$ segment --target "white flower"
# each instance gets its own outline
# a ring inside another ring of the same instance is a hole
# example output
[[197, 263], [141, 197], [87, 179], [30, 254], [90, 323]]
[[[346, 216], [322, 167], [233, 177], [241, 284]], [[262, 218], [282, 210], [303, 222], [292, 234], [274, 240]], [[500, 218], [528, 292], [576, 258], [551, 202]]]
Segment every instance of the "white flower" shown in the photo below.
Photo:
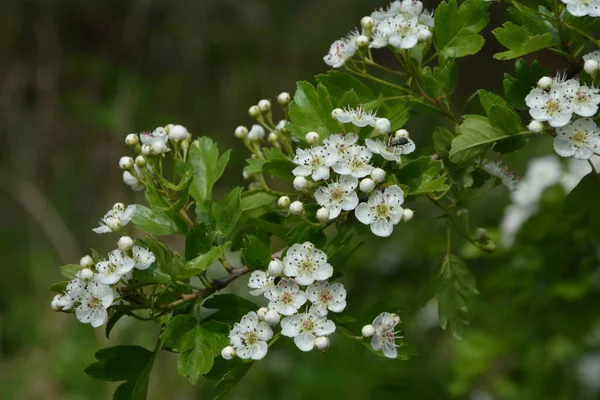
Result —
[[345, 39], [334, 41], [330, 48], [328, 54], [322, 58], [326, 64], [334, 68], [338, 68], [344, 65], [347, 60], [353, 57], [357, 50], [357, 47], [354, 39], [351, 40]]
[[266, 342], [272, 338], [273, 334], [271, 327], [266, 322], [260, 322], [255, 312], [250, 312], [242, 318], [240, 322], [235, 324], [229, 335], [231, 345], [235, 348], [237, 356], [242, 359], [248, 359], [259, 360], [265, 357], [268, 350], [268, 346]]
[[329, 149], [332, 149], [336, 151], [338, 155], [338, 157], [342, 157], [346, 152], [349, 147], [357, 143], [359, 136], [353, 133], [348, 133], [344, 136], [341, 132], [340, 134], [333, 134], [326, 138], [323, 142], [323, 146]]
[[140, 270], [144, 270], [150, 267], [156, 260], [153, 252], [145, 248], [139, 246], [135, 246], [132, 248], [133, 258], [135, 264], [135, 268]]
[[166, 145], [168, 138], [168, 134], [164, 128], [158, 127], [152, 132], [142, 132], [140, 135], [140, 139], [143, 145], [147, 145], [152, 149], [155, 154], [160, 154], [169, 151], [168, 147]]
[[575, 93], [572, 99], [572, 104], [573, 112], [583, 117], [591, 117], [595, 115], [598, 111], [598, 104], [600, 104], [600, 95], [598, 95], [600, 90], [593, 88], [585, 86], [581, 86]]
[[399, 138], [387, 142], [380, 140], [365, 139], [365, 143], [371, 152], [381, 155], [385, 159], [389, 161], [395, 161], [400, 164], [401, 160], [401, 155], [413, 153], [416, 147], [413, 141], [408, 138]]
[[400, 9], [402, 13], [416, 15], [420, 15], [423, 11], [423, 4], [421, 1], [415, 0], [403, 0], [401, 4], [401, 8]]
[[122, 276], [126, 274], [132, 270], [136, 264], [134, 260], [125, 255], [121, 250], [115, 250], [110, 253], [108, 262], [107, 260], [101, 261], [96, 264], [96, 280], [104, 284], [113, 284], [118, 282]]
[[600, 143], [600, 135], [596, 124], [590, 119], [579, 119], [568, 125], [556, 129], [557, 135], [554, 140], [554, 149], [562, 157], [573, 157], [577, 159], [589, 159], [597, 150]]
[[515, 176], [508, 168], [507, 166], [502, 164], [502, 162], [498, 161], [491, 161], [483, 164], [483, 169], [491, 175], [501, 180], [502, 184], [512, 191], [516, 190], [519, 180]]
[[371, 152], [367, 147], [355, 144], [349, 147], [343, 157], [342, 157], [331, 167], [335, 172], [341, 175], [350, 175], [357, 178], [362, 178], [370, 175], [374, 167], [369, 164], [373, 154]]
[[108, 286], [95, 281], [91, 281], [88, 287], [81, 299], [81, 303], [76, 309], [76, 316], [79, 321], [83, 323], [89, 323], [94, 327], [98, 327], [106, 323], [108, 316], [107, 311], [114, 299], [114, 295], [112, 289]]
[[306, 286], [311, 284], [315, 281], [325, 280], [331, 277], [333, 273], [333, 267], [327, 263], [327, 256], [323, 251], [318, 249], [310, 242], [292, 245], [288, 250], [283, 260], [285, 274], [290, 277], [294, 277], [298, 284]]
[[555, 84], [548, 92], [535, 88], [526, 96], [525, 100], [528, 107], [530, 108], [529, 113], [535, 120], [542, 121], [547, 121], [553, 127], [559, 127], [568, 124], [572, 116], [573, 108], [571, 101], [562, 84]]
[[325, 281], [316, 281], [308, 287], [306, 292], [308, 300], [312, 303], [310, 310], [317, 315], [323, 316], [327, 315], [328, 310], [335, 312], [342, 312], [346, 306], [346, 291], [344, 287], [341, 283], [336, 283], [330, 284]]
[[589, 15], [593, 17], [597, 17], [600, 16], [600, 3], [596, 0], [561, 0], [567, 7], [568, 12], [574, 16], [584, 16]]
[[511, 198], [514, 203], [526, 206], [535, 203], [540, 199], [543, 191], [547, 188], [560, 182], [562, 171], [561, 165], [557, 157], [553, 155], [546, 156], [534, 159], [529, 163], [528, 168], [523, 179], [519, 183], [516, 190], [511, 193]]
[[339, 122], [346, 123], [351, 123], [357, 127], [374, 126], [376, 118], [376, 111], [371, 111], [365, 110], [363, 105], [361, 105], [355, 109], [348, 108], [334, 114], [333, 115]]
[[500, 225], [500, 229], [502, 233], [502, 243], [506, 248], [510, 248], [514, 241], [515, 236], [524, 222], [527, 221], [536, 210], [536, 205], [527, 205], [511, 204], [505, 209], [503, 218]]
[[85, 290], [87, 285], [85, 281], [79, 278], [74, 278], [66, 285], [66, 294], [75, 301], [80, 301], [85, 292]]
[[288, 316], [296, 313], [301, 306], [305, 304], [307, 300], [306, 295], [293, 280], [286, 279], [282, 279], [272, 292], [271, 300], [268, 305], [268, 308], [277, 312], [280, 314]]
[[404, 210], [401, 206], [404, 201], [404, 192], [396, 184], [387, 188], [383, 191], [377, 190], [371, 193], [367, 203], [362, 203], [356, 208], [355, 213], [358, 220], [364, 224], [370, 225], [371, 230], [376, 236], [385, 237], [390, 236], [393, 231], [393, 225], [399, 223], [402, 218]]
[[52, 308], [56, 310], [68, 310], [72, 308], [74, 304], [74, 300], [67, 294], [66, 293], [64, 294], [57, 294], [53, 299], [51, 303]]
[[379, 35], [387, 37], [387, 41], [391, 46], [402, 49], [409, 49], [415, 46], [418, 42], [420, 32], [428, 29], [427, 26], [420, 24], [418, 16], [413, 16], [406, 14], [400, 14], [382, 21], [377, 27], [377, 32]]
[[329, 183], [327, 187], [319, 187], [314, 194], [317, 203], [326, 209], [329, 213], [328, 219], [334, 219], [339, 216], [342, 210], [349, 211], [355, 209], [359, 201], [355, 190], [358, 184], [358, 179], [351, 176], [342, 176], [335, 182]]
[[118, 230], [129, 223], [134, 214], [136, 209], [135, 205], [131, 205], [124, 209], [116, 207], [106, 213], [99, 222], [100, 226], [92, 230], [96, 233], [109, 233]]
[[395, 335], [399, 333], [394, 330], [396, 325], [401, 321], [398, 315], [384, 312], [377, 317], [372, 324], [375, 330], [375, 332], [371, 340], [371, 346], [376, 351], [382, 350], [385, 357], [390, 358], [397, 358], [397, 350], [396, 339], [403, 337]]
[[268, 276], [265, 272], [258, 270], [252, 272], [248, 282], [248, 286], [254, 290], [250, 291], [249, 293], [254, 296], [264, 295], [267, 299], [271, 300], [273, 296], [274, 290], [275, 292], [274, 277]]
[[322, 336], [327, 336], [335, 332], [336, 328], [335, 324], [330, 320], [318, 315], [313, 312], [299, 314], [282, 319], [281, 324], [281, 334], [287, 337], [294, 338], [294, 342], [301, 351], [307, 352], [313, 349], [315, 345], [315, 338]]
[[370, 16], [374, 21], [376, 25], [391, 17], [392, 17], [402, 12], [402, 5], [401, 1], [393, 1], [387, 9], [380, 8], [380, 9], [373, 12]]
[[372, 36], [372, 38], [371, 42], [369, 46], [371, 48], [382, 48], [387, 46], [388, 44], [388, 36], [378, 31], [375, 31]]
[[330, 172], [329, 168], [335, 164], [338, 159], [338, 154], [329, 148], [320, 146], [305, 150], [301, 149], [297, 149], [293, 162], [299, 166], [292, 171], [295, 176], [312, 176], [313, 181], [325, 180], [329, 178]]

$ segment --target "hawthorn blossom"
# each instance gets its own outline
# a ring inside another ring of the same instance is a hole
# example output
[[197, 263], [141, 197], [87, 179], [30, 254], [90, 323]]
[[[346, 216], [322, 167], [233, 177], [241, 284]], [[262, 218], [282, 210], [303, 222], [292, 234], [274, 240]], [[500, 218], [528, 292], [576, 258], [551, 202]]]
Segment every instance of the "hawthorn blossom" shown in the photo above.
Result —
[[358, 220], [364, 224], [369, 225], [373, 234], [380, 237], [387, 237], [391, 235], [393, 231], [393, 226], [401, 221], [404, 211], [401, 206], [404, 201], [404, 193], [400, 187], [394, 185], [387, 187], [384, 191], [378, 190], [372, 192], [367, 202], [360, 203], [356, 209], [355, 214]]
[[330, 149], [335, 150], [340, 158], [345, 155], [348, 148], [353, 145], [356, 144], [359, 138], [356, 134], [352, 133], [348, 133], [345, 135], [341, 133], [337, 134], [333, 134], [323, 140], [323, 147]]
[[381, 140], [366, 139], [365, 142], [368, 148], [372, 153], [381, 155], [385, 160], [392, 161], [401, 162], [401, 155], [413, 153], [416, 147], [413, 141], [409, 138], [399, 138], [388, 142]]
[[258, 270], [252, 272], [248, 282], [248, 286], [254, 290], [250, 291], [249, 293], [254, 296], [258, 296], [263, 295], [268, 299], [272, 299], [272, 296], [275, 289], [274, 277], [268, 276], [265, 272]]
[[133, 259], [135, 263], [135, 268], [140, 270], [144, 270], [150, 267], [156, 260], [153, 252], [145, 248], [138, 246], [133, 246], [132, 251], [133, 255]]
[[125, 206], [121, 203], [117, 203], [114, 207], [103, 216], [99, 222], [100, 226], [92, 230], [98, 234], [114, 232], [119, 230], [129, 223], [135, 213], [136, 209], [136, 205], [131, 205], [125, 208]]
[[347, 108], [343, 110], [337, 109], [337, 113], [335, 109], [333, 115], [339, 122], [346, 123], [351, 123], [357, 127], [374, 126], [376, 118], [376, 112], [374, 111], [365, 110], [364, 106], [361, 105], [355, 109]]
[[342, 312], [346, 306], [346, 291], [344, 287], [341, 283], [336, 283], [330, 284], [325, 281], [316, 281], [308, 287], [306, 293], [308, 299], [312, 304], [310, 311], [317, 315], [323, 316], [327, 315], [328, 310], [335, 312]]
[[591, 52], [583, 56], [583, 60], [584, 62], [586, 61], [593, 60], [600, 63], [600, 50], [596, 50], [596, 51]]
[[369, 164], [373, 154], [371, 152], [367, 147], [355, 144], [346, 149], [346, 153], [331, 167], [335, 172], [341, 175], [350, 175], [356, 178], [362, 178], [369, 175], [375, 167]]
[[355, 209], [359, 201], [355, 190], [358, 185], [358, 179], [351, 176], [341, 176], [337, 181], [330, 183], [325, 187], [319, 187], [314, 194], [317, 203], [326, 209], [329, 213], [328, 218], [331, 220], [337, 218], [340, 214], [342, 210], [347, 211]]
[[553, 127], [560, 127], [569, 123], [573, 113], [573, 106], [571, 100], [569, 86], [564, 85], [559, 83], [554, 85], [547, 92], [538, 88], [533, 89], [525, 98], [526, 104], [530, 108], [529, 113], [535, 120], [542, 121], [547, 121]]
[[152, 132], [142, 132], [140, 135], [140, 139], [143, 145], [147, 145], [151, 147], [153, 154], [160, 154], [168, 152], [169, 150], [167, 146], [168, 134], [164, 128], [158, 127]]
[[87, 285], [85, 281], [79, 278], [74, 278], [66, 285], [66, 293], [69, 297], [75, 301], [80, 301], [84, 294]]
[[96, 271], [95, 279], [102, 284], [116, 284], [122, 277], [133, 269], [136, 263], [133, 259], [129, 257], [120, 250], [115, 250], [110, 253], [108, 260], [99, 261], [96, 265]]
[[83, 323], [89, 323], [95, 328], [105, 324], [108, 318], [107, 310], [111, 305], [114, 299], [114, 294], [112, 288], [96, 281], [92, 281], [88, 285], [87, 289], [81, 299], [81, 303], [75, 310], [77, 319]]
[[330, 174], [330, 167], [334, 165], [338, 160], [338, 156], [336, 152], [329, 148], [320, 146], [309, 149], [297, 149], [293, 162], [298, 165], [292, 172], [296, 176], [303, 176], [303, 177], [311, 175], [313, 181], [325, 180], [329, 178]]
[[502, 164], [502, 162], [497, 160], [498, 161], [490, 161], [484, 164], [482, 168], [492, 176], [498, 178], [502, 183], [506, 187], [511, 191], [517, 190], [517, 185], [519, 181], [512, 171], [509, 170], [507, 166]]
[[580, 86], [572, 98], [572, 104], [573, 112], [578, 115], [584, 117], [591, 117], [595, 115], [598, 111], [600, 100], [599, 90], [595, 88], [591, 88], [586, 86]]
[[338, 68], [344, 65], [347, 60], [353, 57], [357, 50], [357, 47], [354, 39], [348, 38], [335, 41], [330, 47], [329, 51], [327, 55], [323, 57], [324, 62], [328, 65], [334, 68]]
[[312, 311], [308, 313], [299, 314], [282, 319], [281, 324], [281, 335], [288, 337], [293, 338], [296, 345], [301, 351], [307, 352], [313, 349], [315, 345], [315, 338], [330, 335], [335, 332], [336, 328], [335, 324], [330, 320], [325, 317], [319, 315]]
[[242, 317], [240, 322], [235, 324], [229, 335], [230, 343], [235, 349], [237, 356], [243, 359], [248, 359], [259, 360], [265, 357], [268, 350], [268, 346], [266, 342], [272, 338], [273, 332], [271, 328], [267, 323], [260, 321], [255, 312], [251, 312]]
[[557, 135], [554, 140], [554, 149], [562, 157], [573, 157], [577, 159], [589, 159], [597, 151], [600, 144], [600, 134], [597, 125], [590, 119], [578, 119], [571, 124], [556, 129]]
[[325, 280], [331, 277], [333, 273], [333, 267], [327, 261], [327, 256], [324, 251], [317, 249], [310, 241], [305, 243], [292, 245], [288, 250], [283, 260], [284, 272], [288, 277], [293, 277], [298, 284], [306, 286], [311, 284], [315, 281]]
[[398, 332], [395, 331], [395, 327], [401, 321], [398, 315], [385, 312], [382, 313], [374, 320], [373, 325], [375, 332], [371, 340], [371, 346], [376, 351], [382, 350], [384, 356], [388, 358], [397, 358], [397, 350], [396, 339], [404, 337], [402, 336], [396, 336]]
[[401, 49], [409, 49], [414, 47], [418, 42], [421, 31], [428, 30], [428, 27], [419, 23], [419, 17], [406, 14], [400, 14], [382, 21], [377, 27], [377, 33], [382, 36], [386, 37], [389, 44], [394, 47]]
[[297, 283], [289, 279], [282, 279], [277, 285], [271, 293], [271, 297], [268, 305], [268, 309], [276, 311], [280, 314], [288, 316], [295, 314], [301, 306], [305, 304], [307, 300], [306, 294], [302, 291], [300, 289]]
[[600, 16], [600, 2], [596, 0], [561, 0], [567, 7], [568, 12], [574, 16], [580, 16], [578, 17], [589, 15], [592, 17], [596, 17]]
[[402, 1], [395, 1], [390, 4], [388, 8], [386, 9], [381, 8], [371, 13], [370, 17], [374, 20], [375, 24], [378, 24], [389, 18], [393, 17], [397, 15], [402, 12]]
[[56, 310], [69, 310], [73, 307], [74, 303], [74, 301], [68, 294], [65, 293], [61, 294], [56, 294], [51, 303], [52, 308]]

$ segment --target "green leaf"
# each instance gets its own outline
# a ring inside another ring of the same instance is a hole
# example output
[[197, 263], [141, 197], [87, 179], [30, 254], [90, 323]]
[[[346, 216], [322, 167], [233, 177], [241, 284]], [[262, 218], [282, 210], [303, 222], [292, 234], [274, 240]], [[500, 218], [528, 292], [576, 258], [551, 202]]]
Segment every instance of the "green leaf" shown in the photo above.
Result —
[[146, 207], [140, 205], [136, 205], [136, 210], [132, 220], [136, 226], [145, 232], [158, 235], [169, 235], [175, 233], [181, 233], [185, 231], [183, 227], [174, 221], [168, 214], [161, 210], [156, 209], [152, 210]]
[[398, 101], [396, 102], [385, 102], [384, 107], [385, 115], [387, 115], [390, 122], [392, 132], [401, 128], [408, 122], [411, 117], [411, 107], [409, 103], [402, 101]]
[[249, 211], [260, 208], [273, 206], [277, 202], [277, 197], [269, 193], [260, 191], [255, 191], [249, 192], [242, 193], [242, 197], [241, 201], [240, 206], [244, 212]]
[[198, 225], [191, 230], [186, 236], [185, 253], [185, 260], [188, 261], [198, 256], [211, 250], [212, 249], [216, 234], [215, 232], [210, 232], [203, 226]]
[[489, 3], [483, 0], [466, 0], [459, 8], [456, 0], [448, 0], [450, 1], [440, 3], [434, 15], [435, 28], [433, 31], [433, 42], [443, 62], [448, 58], [458, 58], [477, 53], [483, 47], [484, 39], [478, 33], [488, 24], [489, 18], [487, 11]]
[[242, 211], [240, 204], [241, 200], [241, 193], [244, 188], [237, 187], [228, 194], [224, 200], [222, 206], [221, 204], [213, 203], [213, 215], [215, 216], [217, 231], [224, 237], [226, 237], [234, 230]]
[[63, 281], [52, 284], [48, 289], [56, 293], [63, 294], [66, 290], [66, 286], [68, 285], [69, 281]]
[[242, 261], [250, 270], [263, 269], [267, 267], [272, 258], [271, 243], [266, 244], [257, 237], [253, 235], [247, 235], [244, 241], [244, 245], [242, 248]]
[[125, 382], [117, 388], [113, 396], [113, 400], [145, 400], [147, 397], [149, 380], [153, 365], [157, 355], [161, 348], [160, 343], [158, 343], [150, 359], [145, 366], [136, 377]]
[[229, 343], [228, 336], [229, 330], [228, 325], [213, 321], [202, 324], [192, 316], [188, 315], [181, 315], [173, 318], [166, 325], [166, 330], [162, 333], [161, 338], [165, 347], [171, 348], [178, 352], [179, 356], [177, 368], [180, 375], [187, 377], [191, 384], [195, 384], [200, 377], [212, 369], [214, 361], [214, 355]]
[[[346, 73], [336, 70], [332, 70], [325, 74], [317, 75], [316, 78], [317, 82], [325, 86], [334, 102], [341, 99], [346, 95], [348, 91], [353, 90], [360, 101], [364, 103], [376, 99], [376, 97], [370, 88], [361, 81], [354, 77]], [[337, 104], [338, 108], [346, 105], [344, 104]]]
[[99, 350], [95, 355], [97, 362], [90, 365], [85, 369], [85, 373], [95, 379], [107, 381], [115, 381], [134, 380], [139, 376], [152, 358], [153, 353], [147, 349], [137, 346], [116, 346]]
[[462, 338], [465, 327], [468, 325], [467, 310], [465, 299], [472, 296], [479, 294], [474, 278], [463, 261], [454, 255], [450, 255], [449, 257], [445, 257], [436, 278], [435, 287], [435, 291], [438, 302], [438, 309], [440, 324], [443, 330], [449, 326], [456, 338]]
[[509, 21], [504, 23], [503, 27], [495, 28], [492, 32], [498, 41], [508, 49], [508, 51], [494, 54], [494, 58], [501, 60], [506, 60], [520, 57], [527, 54], [552, 46], [554, 41], [551, 33], [546, 33], [539, 35], [535, 35], [522, 26], [519, 26]]
[[251, 368], [253, 364], [252, 362], [244, 362], [224, 374], [222, 378], [217, 382], [216, 387], [218, 391], [218, 395], [213, 399], [216, 400], [223, 399], [241, 380]]
[[422, 68], [420, 72], [425, 92], [431, 97], [440, 99], [448, 96], [455, 90], [458, 79], [458, 65], [452, 60], [448, 60], [443, 68], [437, 67], [432, 68], [428, 66]]
[[428, 156], [424, 156], [412, 161], [401, 164], [401, 169], [396, 173], [396, 177], [399, 183], [407, 187], [410, 191], [405, 195], [419, 195], [448, 190], [445, 177], [438, 177], [442, 165], [441, 161], [433, 160]]
[[60, 273], [65, 277], [69, 279], [71, 279], [75, 277], [75, 275], [84, 268], [77, 264], [68, 264], [59, 267]]
[[113, 315], [111, 316], [107, 322], [105, 330], [105, 335], [108, 340], [110, 334], [112, 330], [116, 324], [122, 317], [126, 315], [126, 312], [123, 310], [117, 309]]
[[302, 243], [308, 241], [312, 242], [316, 247], [321, 249], [325, 246], [326, 242], [326, 237], [324, 232], [322, 228], [313, 226], [306, 223], [301, 223], [296, 226], [291, 230], [287, 234], [288, 242], [289, 244], [298, 243]]
[[585, 224], [596, 241], [600, 241], [600, 210], [597, 205], [597, 199], [600, 194], [600, 176], [592, 172], [585, 176], [573, 190], [568, 195], [565, 201], [565, 214], [572, 218], [585, 220]]
[[193, 142], [189, 150], [189, 158], [194, 169], [194, 178], [190, 190], [190, 194], [198, 201], [204, 201], [212, 199], [212, 189], [214, 185], [222, 175], [229, 161], [230, 154], [230, 150], [226, 151], [220, 158], [217, 145], [210, 139], [206, 137], [202, 137]]
[[181, 276], [182, 263], [180, 259], [176, 258], [172, 252], [161, 242], [156, 239], [151, 235], [147, 235], [145, 239], [149, 250], [151, 250], [155, 256], [157, 265], [159, 270], [169, 275], [173, 280], [177, 280]]
[[495, 105], [501, 105], [508, 106], [507, 102], [502, 97], [495, 94], [489, 91], [481, 89], [477, 91], [478, 96], [481, 104], [489, 118], [492, 113], [490, 108]]
[[207, 320], [215, 320], [233, 325], [235, 322], [239, 322], [243, 316], [258, 309], [258, 307], [254, 302], [233, 294], [214, 295], [202, 303], [202, 307], [209, 309], [213, 309], [218, 310], [205, 319]]
[[193, 259], [186, 263], [184, 268], [182, 272], [182, 278], [186, 278], [197, 275], [203, 272], [209, 268], [209, 266], [219, 259], [224, 253], [229, 246], [231, 242], [227, 242], [220, 246], [215, 246], [209, 251]]
[[527, 62], [519, 58], [516, 63], [516, 73], [514, 77], [508, 74], [504, 75], [503, 85], [506, 96], [509, 102], [516, 108], [522, 110], [527, 110], [528, 108], [525, 102], [525, 98], [536, 85], [538, 80], [542, 77], [547, 75], [547, 72], [538, 61], [533, 61], [531, 65], [527, 64]]
[[436, 127], [433, 133], [434, 148], [437, 154], [442, 158], [447, 158], [449, 154], [451, 146], [451, 143], [454, 138], [454, 134], [447, 129], [442, 127]]
[[290, 123], [285, 126], [292, 134], [304, 142], [306, 133], [312, 131], [319, 133], [322, 138], [326, 138], [335, 130], [336, 124], [331, 116], [333, 108], [329, 98], [329, 94], [325, 86], [319, 84], [316, 89], [308, 82], [302, 81], [297, 83], [297, 89], [294, 96], [294, 100], [289, 107], [289, 115]]
[[140, 270], [136, 269], [133, 272], [133, 278], [138, 281], [142, 283], [146, 283], [167, 284], [171, 282], [171, 276], [160, 270], [157, 263], [153, 263], [150, 267], [144, 270]]

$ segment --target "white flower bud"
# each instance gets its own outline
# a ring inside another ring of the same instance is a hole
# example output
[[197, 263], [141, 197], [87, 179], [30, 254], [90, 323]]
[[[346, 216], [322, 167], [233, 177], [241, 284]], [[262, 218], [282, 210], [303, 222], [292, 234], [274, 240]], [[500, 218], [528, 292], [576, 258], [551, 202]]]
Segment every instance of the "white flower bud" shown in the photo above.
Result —
[[333, 110], [331, 114], [334, 119], [337, 115], [338, 115], [342, 114], [344, 112], [341, 108], [337, 108]]
[[137, 156], [135, 160], [135, 164], [140, 167], [142, 167], [146, 166], [147, 162], [145, 158], [142, 156]]
[[132, 167], [133, 169], [134, 161], [131, 157], [121, 157], [119, 164], [120, 168], [124, 170], [130, 170]]
[[432, 33], [427, 29], [422, 29], [419, 33], [419, 40], [422, 41], [429, 41], [432, 37]]
[[274, 310], [269, 310], [265, 315], [264, 321], [268, 324], [272, 326], [277, 325], [280, 321], [280, 317], [279, 313]]
[[364, 327], [363, 325], [361, 332], [362, 336], [367, 338], [372, 337], [375, 333], [375, 328], [372, 326], [374, 325], [365, 325]]
[[365, 47], [369, 45], [369, 39], [367, 36], [363, 35], [359, 35], [355, 40], [355, 43], [357, 47]]
[[293, 180], [293, 185], [296, 190], [300, 191], [306, 188], [308, 183], [308, 182], [305, 177], [299, 176]]
[[590, 59], [584, 62], [584, 69], [588, 74], [593, 75], [597, 72], [600, 67], [600, 66], [597, 60]]
[[134, 146], [139, 143], [139, 138], [137, 134], [132, 133], [127, 135], [125, 140], [126, 144], [130, 146]]
[[58, 304], [58, 296], [60, 296], [61, 295], [56, 295], [51, 302], [51, 308], [55, 311], [60, 311], [61, 309], [61, 308]]
[[277, 204], [278, 204], [279, 207], [286, 209], [290, 206], [291, 201], [289, 197], [287, 196], [281, 196], [278, 200]]
[[278, 259], [274, 259], [269, 263], [267, 273], [271, 276], [272, 276], [276, 277], [281, 275], [283, 271], [283, 266], [282, 262]]
[[249, 115], [254, 118], [259, 116], [260, 114], [260, 109], [258, 106], [254, 105], [255, 106], [251, 106], [248, 111]]
[[152, 152], [152, 148], [148, 145], [142, 145], [141, 150], [142, 155], [146, 155], [146, 156], [151, 154]]
[[244, 180], [248, 180], [250, 178], [250, 174], [246, 171], [245, 170], [242, 172], [242, 176]]
[[269, 111], [271, 108], [271, 102], [268, 100], [264, 99], [259, 101], [258, 106], [260, 110], [260, 111], [265, 112]]
[[275, 129], [280, 132], [283, 131], [285, 131], [285, 126], [286, 126], [288, 122], [284, 119], [285, 120], [280, 120], [276, 126], [276, 128]]
[[255, 124], [251, 127], [251, 128], [248, 134], [248, 139], [251, 140], [259, 140], [265, 137], [265, 131], [264, 129], [261, 125]]
[[306, 141], [310, 144], [313, 145], [318, 144], [320, 136], [319, 135], [317, 132], [308, 132], [305, 136]]
[[376, 183], [378, 183], [383, 182], [386, 176], [386, 171], [380, 168], [375, 168], [371, 173], [371, 179]]
[[379, 133], [384, 134], [389, 132], [391, 128], [391, 124], [389, 120], [386, 118], [378, 118], [375, 122], [375, 130]]
[[267, 307], [262, 307], [257, 310], [257, 315], [260, 320], [264, 320], [265, 318], [265, 314], [269, 311]]
[[171, 128], [175, 125], [173, 124], [167, 124], [164, 128], [167, 133], [169, 133]]
[[395, 137], [396, 139], [403, 138], [408, 138], [409, 136], [409, 132], [405, 129], [400, 129], [395, 132]]
[[138, 184], [139, 184], [139, 180], [128, 171], [124, 171], [122, 176], [123, 180], [124, 183], [129, 186], [134, 186]]
[[124, 236], [119, 239], [119, 240], [117, 244], [118, 248], [122, 251], [125, 252], [129, 250], [133, 247], [134, 243], [132, 238], [128, 236]]
[[363, 178], [365, 179], [362, 179], [359, 185], [361, 191], [365, 193], [369, 193], [373, 191], [375, 187], [375, 183], [372, 179], [368, 178]]
[[242, 139], [245, 138], [248, 134], [248, 129], [244, 126], [238, 126], [235, 130], [234, 134], [236, 138]]
[[167, 144], [161, 141], [157, 141], [152, 144], [152, 151], [156, 154], [161, 154], [167, 151]]
[[112, 208], [115, 211], [125, 211], [126, 208], [124, 204], [119, 202], [118, 202], [114, 204]]
[[303, 203], [300, 201], [295, 201], [291, 203], [290, 206], [289, 210], [291, 214], [296, 215], [301, 215], [304, 211]]
[[542, 122], [536, 120], [532, 120], [528, 125], [528, 130], [532, 133], [536, 134], [542, 132], [543, 128], [543, 126]]
[[325, 222], [329, 220], [329, 215], [330, 215], [329, 211], [325, 208], [320, 208], [316, 213], [316, 215], [317, 219], [321, 222]]
[[366, 16], [361, 19], [361, 27], [368, 30], [373, 28], [374, 26], [374, 20], [370, 16]]
[[545, 90], [549, 89], [553, 84], [553, 80], [551, 77], [545, 76], [538, 80], [537, 85], [540, 89]]
[[268, 142], [272, 144], [276, 143], [278, 141], [278, 137], [276, 133], [274, 132], [270, 132], [267, 138]]
[[324, 336], [321, 336], [316, 338], [314, 343], [316, 348], [321, 351], [326, 351], [330, 346], [330, 341], [328, 337]]
[[290, 94], [286, 92], [283, 92], [279, 94], [277, 98], [279, 104], [284, 105], [288, 104], [291, 100], [291, 98]]
[[88, 255], [87, 255], [80, 259], [80, 266], [86, 268], [87, 268], [91, 267], [94, 263], [92, 257]]
[[228, 346], [224, 348], [223, 348], [221, 352], [221, 354], [222, 358], [226, 360], [230, 360], [234, 358], [236, 355], [236, 351], [232, 346]]
[[184, 127], [181, 125], [173, 125], [168, 131], [169, 138], [172, 140], [177, 141], [185, 140], [187, 138], [188, 134], [188, 130]]
[[92, 279], [94, 275], [94, 273], [91, 269], [87, 268], [85, 268], [80, 271], [79, 272], [77, 276], [81, 279], [86, 281]]
[[402, 221], [404, 222], [408, 222], [412, 220], [414, 216], [414, 211], [410, 209], [406, 208], [405, 207], [404, 212], [402, 217]]

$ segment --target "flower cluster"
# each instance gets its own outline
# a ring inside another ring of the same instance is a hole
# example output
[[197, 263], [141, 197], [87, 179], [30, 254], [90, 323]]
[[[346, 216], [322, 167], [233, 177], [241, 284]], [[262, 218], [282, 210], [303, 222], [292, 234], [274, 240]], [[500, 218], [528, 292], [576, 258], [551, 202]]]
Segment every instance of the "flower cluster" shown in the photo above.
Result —
[[[579, 159], [588, 159], [597, 152], [600, 144], [600, 133], [595, 122], [591, 119], [598, 111], [600, 100], [600, 90], [580, 84], [577, 80], [573, 79], [566, 80], [560, 77], [555, 78], [543, 77], [538, 83], [538, 87], [533, 89], [525, 99], [530, 114], [536, 121], [543, 122], [547, 121], [550, 126], [556, 129], [556, 136], [554, 142], [555, 151], [562, 157], [573, 157]], [[574, 115], [582, 118], [572, 120]]]
[[362, 32], [354, 31], [343, 38], [334, 42], [330, 47], [328, 54], [322, 57], [326, 64], [334, 68], [340, 68], [356, 54], [360, 54], [359, 49], [364, 47], [381, 48], [389, 45], [397, 49], [411, 49], [420, 41], [430, 40], [432, 35], [431, 30], [434, 24], [433, 14], [423, 10], [423, 3], [416, 0], [393, 1], [386, 9], [380, 9], [361, 19]]
[[320, 350], [326, 350], [329, 346], [328, 336], [336, 331], [335, 323], [327, 318], [328, 312], [342, 312], [346, 306], [346, 291], [342, 283], [331, 283], [327, 280], [333, 276], [333, 267], [328, 263], [326, 254], [309, 242], [291, 245], [282, 261], [275, 259], [270, 263], [266, 272], [258, 270], [251, 274], [248, 285], [253, 290], [249, 293], [256, 296], [263, 296], [269, 301], [267, 307], [245, 315], [240, 322], [235, 324], [229, 335], [231, 345], [222, 350], [223, 358], [229, 359], [236, 355], [243, 359], [263, 359], [267, 352], [267, 343], [273, 336], [272, 328], [280, 324], [281, 335], [292, 338], [299, 349], [306, 352], [316, 347]]
[[600, 16], [600, 3], [596, 1], [582, 0], [561, 0], [561, 2], [567, 5], [568, 12], [574, 16], [584, 16], [588, 15], [592, 17], [596, 17]]
[[[66, 286], [64, 292], [55, 296], [50, 304], [53, 309], [59, 311], [68, 311], [74, 309], [77, 319], [83, 323], [90, 323], [94, 328], [105, 324], [108, 318], [108, 309], [115, 302], [115, 293], [126, 281], [130, 280], [133, 269], [143, 270], [149, 268], [155, 260], [154, 254], [146, 248], [135, 245], [132, 239], [127, 236], [122, 236], [118, 242], [118, 249], [112, 251], [106, 260], [95, 260], [89, 256], [83, 257], [80, 262], [80, 268], [72, 279]], [[96, 233], [119, 232], [129, 221], [135, 211], [135, 206], [125, 207], [122, 203], [118, 203], [100, 220], [100, 227], [93, 229]]]

